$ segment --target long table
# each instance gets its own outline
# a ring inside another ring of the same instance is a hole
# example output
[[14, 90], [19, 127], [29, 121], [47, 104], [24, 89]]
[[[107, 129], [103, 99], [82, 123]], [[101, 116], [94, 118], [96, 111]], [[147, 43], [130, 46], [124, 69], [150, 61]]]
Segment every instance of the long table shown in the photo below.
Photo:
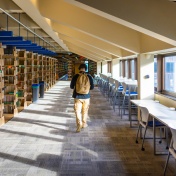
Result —
[[[146, 107], [148, 109], [149, 113], [153, 118], [153, 125], [157, 119], [158, 122], [159, 121], [165, 125], [170, 128], [176, 129], [176, 112], [175, 110], [171, 110], [170, 108], [163, 105], [158, 102], [157, 102], [153, 100], [132, 100], [131, 99], [130, 104], [132, 103], [139, 107], [140, 106]], [[156, 133], [155, 125], [154, 125], [153, 126], [153, 140], [154, 150], [154, 154], [156, 154], [156, 137], [155, 133]], [[129, 114], [129, 118], [131, 121], [131, 110]]]

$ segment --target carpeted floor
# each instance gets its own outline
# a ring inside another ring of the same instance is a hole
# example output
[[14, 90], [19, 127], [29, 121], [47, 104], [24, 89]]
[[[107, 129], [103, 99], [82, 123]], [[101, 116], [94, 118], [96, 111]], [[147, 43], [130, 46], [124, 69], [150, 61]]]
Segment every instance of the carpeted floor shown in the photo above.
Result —
[[[79, 133], [76, 133], [75, 118], [73, 107], [73, 100], [71, 97], [72, 91], [69, 87], [70, 81], [60, 81], [45, 93], [45, 97], [37, 102], [32, 104], [13, 118], [11, 121], [0, 127], [0, 176], [162, 176], [167, 155], [159, 155], [155, 156], [153, 153], [153, 140], [148, 138], [145, 142], [145, 151], [141, 151], [141, 139], [138, 144], [135, 143], [135, 139], [137, 128], [130, 128], [127, 117], [120, 118], [117, 110], [114, 112], [108, 101], [100, 92], [96, 87], [91, 93], [91, 104], [89, 113], [88, 126]], [[174, 176], [175, 161], [171, 156], [167, 172], [167, 176]], [[161, 144], [157, 144], [157, 150], [165, 150], [165, 141]], [[147, 135], [152, 137], [152, 131], [148, 130]], [[135, 127], [136, 122], [132, 123]]]

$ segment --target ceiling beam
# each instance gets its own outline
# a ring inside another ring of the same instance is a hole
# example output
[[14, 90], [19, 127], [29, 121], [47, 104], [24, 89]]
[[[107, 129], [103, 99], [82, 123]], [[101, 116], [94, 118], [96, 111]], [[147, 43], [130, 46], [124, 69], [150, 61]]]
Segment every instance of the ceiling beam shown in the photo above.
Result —
[[[72, 44], [67, 44], [68, 48], [74, 48], [77, 49], [79, 51], [79, 50], [83, 52], [91, 54], [92, 56], [95, 56], [97, 58], [101, 59], [101, 60], [110, 60], [110, 59], [107, 58], [98, 54], [98, 53], [94, 53], [94, 52], [88, 50], [78, 46], [79, 46], [73, 45]], [[111, 60], [112, 60], [112, 59]]]
[[99, 1], [91, 0], [87, 1], [83, 0], [64, 0], [85, 10], [101, 16], [105, 18], [113, 21], [122, 25], [140, 32], [167, 43], [176, 46], [176, 37], [175, 33], [176, 29], [176, 25], [175, 21], [176, 17], [176, 3], [171, 2], [168, 0], [150, 0], [152, 1], [146, 0], [135, 0], [131, 1], [127, 0], [108, 0], [110, 1], [102, 0], [100, 4]]
[[[67, 3], [62, 0], [36, 0], [37, 2], [37, 7], [42, 15], [47, 18], [50, 19], [50, 24], [53, 28], [57, 28], [58, 23], [59, 24], [63, 24], [82, 32], [93, 37], [101, 40], [118, 47], [129, 51], [133, 53], [140, 53], [140, 37], [139, 33], [134, 30], [117, 23], [85, 10]], [[64, 13], [68, 11], [68, 14]]]
[[62, 25], [59, 25], [61, 26], [53, 29], [58, 32], [61, 39], [63, 39], [63, 36], [66, 36], [71, 37], [80, 41], [84, 43], [86, 43], [92, 46], [102, 50], [110, 54], [114, 55], [118, 57], [122, 57], [122, 50], [119, 48], [115, 46], [108, 43], [102, 41], [91, 36], [88, 36], [88, 35], [73, 29]]
[[74, 41], [75, 42], [71, 41], [65, 41], [64, 39], [64, 43], [69, 47], [69, 45], [74, 45], [87, 50], [88, 51], [95, 53], [96, 53], [101, 56], [104, 57], [108, 58], [109, 59], [113, 59], [113, 56], [107, 53], [97, 49], [88, 45], [84, 44], [80, 42]]
[[84, 57], [87, 56], [91, 58], [92, 58], [97, 61], [101, 61], [106, 60], [101, 58], [100, 58], [91, 53], [84, 51], [84, 52], [76, 48], [72, 47], [68, 48], [72, 51], [73, 51], [78, 54], [84, 56]]
[[83, 53], [80, 51], [79, 51], [72, 49], [72, 51], [82, 56], [86, 57], [86, 58], [95, 62], [101, 62], [101, 60], [98, 60], [98, 59], [87, 54]]

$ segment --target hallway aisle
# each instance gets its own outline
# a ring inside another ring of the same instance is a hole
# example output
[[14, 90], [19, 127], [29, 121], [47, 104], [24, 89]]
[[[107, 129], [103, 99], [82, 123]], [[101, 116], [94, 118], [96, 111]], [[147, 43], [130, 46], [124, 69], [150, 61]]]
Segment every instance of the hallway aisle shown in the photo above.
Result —
[[[6, 124], [0, 127], [0, 176], [142, 176], [158, 176], [162, 175], [164, 165], [166, 159], [166, 155], [162, 156], [154, 156], [153, 151], [152, 140], [146, 140], [145, 146], [146, 151], [142, 152], [140, 149], [141, 145], [141, 139], [137, 145], [135, 142], [136, 128], [130, 128], [128, 120], [122, 119], [113, 110], [106, 98], [102, 96], [97, 87], [91, 92], [91, 104], [89, 114], [88, 127], [84, 129], [79, 133], [76, 133], [75, 118], [73, 107], [72, 91], [69, 87], [70, 81], [60, 81], [45, 93], [45, 97], [36, 103], [29, 106]], [[169, 164], [167, 175], [173, 175], [174, 165], [174, 159], [171, 157]]]

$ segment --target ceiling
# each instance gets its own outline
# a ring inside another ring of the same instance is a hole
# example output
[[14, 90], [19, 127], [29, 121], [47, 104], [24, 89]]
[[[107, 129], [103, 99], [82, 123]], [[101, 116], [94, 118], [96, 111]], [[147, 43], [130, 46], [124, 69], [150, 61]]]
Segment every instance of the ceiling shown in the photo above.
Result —
[[[41, 45], [46, 45], [46, 47], [59, 53], [75, 53], [82, 56], [97, 62], [119, 58], [132, 58], [141, 53], [150, 54], [150, 53], [155, 54], [167, 53], [176, 51], [176, 25], [175, 21], [176, 17], [176, 3], [166, 0], [122, 0], [103, 0], [99, 1], [91, 0], [27, 0], [0, 0], [0, 7], [16, 18], [47, 41], [50, 45], [38, 39], [32, 34], [27, 34], [25, 29], [9, 19], [8, 24], [8, 30], [13, 30], [16, 35], [20, 35], [31, 40], [36, 42]], [[7, 30], [7, 19], [6, 15], [2, 13], [0, 16], [0, 27]]]

